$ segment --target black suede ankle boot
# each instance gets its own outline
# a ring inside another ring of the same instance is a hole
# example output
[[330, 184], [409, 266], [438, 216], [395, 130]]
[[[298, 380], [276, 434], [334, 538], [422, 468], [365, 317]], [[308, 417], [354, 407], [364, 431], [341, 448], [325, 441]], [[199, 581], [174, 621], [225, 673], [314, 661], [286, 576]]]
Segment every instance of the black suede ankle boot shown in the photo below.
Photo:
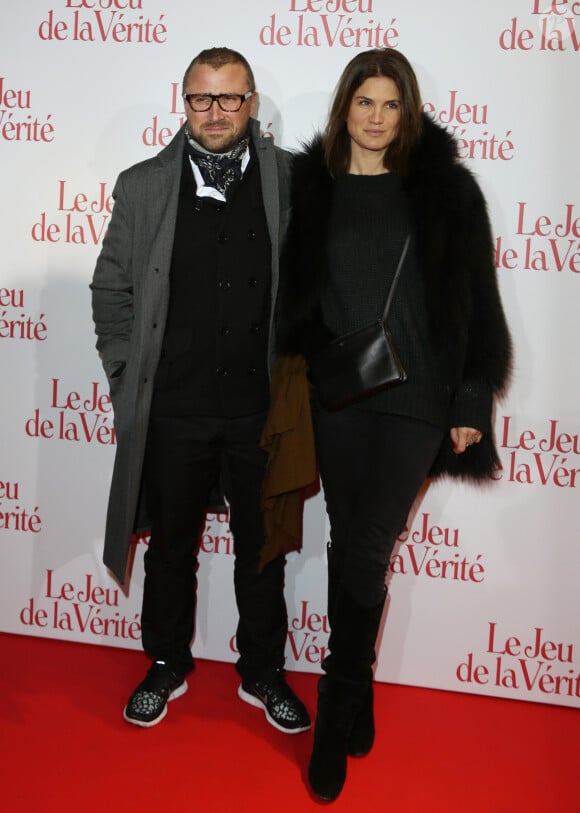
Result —
[[[333, 801], [340, 794], [346, 778], [349, 741], [359, 715], [372, 688], [372, 672], [370, 668], [375, 659], [374, 646], [384, 604], [384, 597], [378, 605], [365, 608], [349, 595], [343, 587], [339, 587], [333, 609], [329, 642], [330, 653], [323, 663], [323, 668], [326, 673], [319, 681], [319, 691], [313, 750], [308, 769], [309, 782], [314, 793], [326, 801]], [[362, 719], [363, 734], [368, 742], [369, 728], [368, 715]], [[370, 706], [373, 737], [374, 729], [372, 697]]]
[[[375, 736], [373, 675], [371, 668], [376, 658], [375, 650], [376, 636], [371, 628], [371, 641], [368, 637], [364, 643], [367, 649], [366, 656], [369, 665], [368, 674], [368, 687], [361, 706], [354, 720], [347, 744], [347, 752], [349, 756], [360, 757], [366, 756], [373, 748]], [[327, 614], [331, 630], [335, 619], [335, 609], [340, 583], [340, 569], [339, 562], [331, 544], [327, 542], [328, 588]], [[382, 614], [387, 593], [386, 587], [383, 601], [376, 607], [379, 614], [379, 625]]]
[[360, 708], [355, 718], [348, 738], [347, 747], [348, 756], [359, 757], [363, 757], [370, 753], [374, 744], [375, 736], [374, 705], [374, 700], [373, 679], [371, 674], [369, 682], [368, 688]]
[[333, 801], [338, 797], [344, 785], [347, 769], [347, 745], [349, 733], [357, 710], [357, 694], [355, 686], [337, 676], [324, 676], [319, 680], [318, 693], [318, 706], [315, 727], [313, 749], [308, 768], [308, 777], [311, 788], [318, 797], [326, 801]]
[[386, 589], [382, 600], [375, 608], [374, 622], [376, 622], [376, 632], [374, 628], [374, 623], [369, 625], [366, 631], [368, 634], [365, 640], [361, 642], [361, 647], [366, 649], [366, 658], [369, 665], [368, 674], [368, 687], [361, 706], [355, 718], [348, 740], [348, 755], [356, 757], [364, 757], [372, 750], [375, 738], [374, 701], [373, 674], [371, 667], [376, 659], [376, 637], [382, 616], [387, 593]]

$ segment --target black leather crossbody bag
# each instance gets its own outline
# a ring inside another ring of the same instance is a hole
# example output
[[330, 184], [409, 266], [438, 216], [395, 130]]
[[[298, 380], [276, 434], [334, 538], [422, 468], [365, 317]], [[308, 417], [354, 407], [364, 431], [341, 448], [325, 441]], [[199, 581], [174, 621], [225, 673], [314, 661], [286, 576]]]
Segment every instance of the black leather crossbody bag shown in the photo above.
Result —
[[335, 339], [309, 359], [309, 375], [324, 408], [334, 410], [364, 399], [385, 388], [405, 381], [407, 377], [387, 325], [387, 317], [411, 237], [407, 235], [389, 293], [382, 317], [377, 321]]

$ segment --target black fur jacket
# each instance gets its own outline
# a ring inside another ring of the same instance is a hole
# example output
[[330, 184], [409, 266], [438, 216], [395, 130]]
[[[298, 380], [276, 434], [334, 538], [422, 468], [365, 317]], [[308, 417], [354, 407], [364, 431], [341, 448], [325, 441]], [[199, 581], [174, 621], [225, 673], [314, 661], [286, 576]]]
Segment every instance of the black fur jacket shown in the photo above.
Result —
[[[418, 261], [425, 279], [430, 334], [443, 359], [445, 383], [453, 394], [450, 404], [448, 426], [470, 426], [484, 430], [483, 442], [456, 456], [447, 437], [431, 472], [432, 476], [443, 474], [479, 480], [490, 474], [499, 463], [491, 431], [493, 396], [502, 393], [508, 381], [512, 356], [511, 341], [498, 291], [490, 224], [483, 195], [471, 172], [457, 160], [453, 137], [424, 114], [422, 136], [412, 155], [404, 185], [410, 201]], [[319, 297], [327, 276], [326, 235], [332, 201], [333, 181], [325, 165], [320, 137], [316, 137], [294, 160], [292, 191], [292, 217], [282, 263], [282, 276], [278, 303], [279, 351], [285, 354], [303, 354], [306, 358], [331, 338], [320, 320]]]

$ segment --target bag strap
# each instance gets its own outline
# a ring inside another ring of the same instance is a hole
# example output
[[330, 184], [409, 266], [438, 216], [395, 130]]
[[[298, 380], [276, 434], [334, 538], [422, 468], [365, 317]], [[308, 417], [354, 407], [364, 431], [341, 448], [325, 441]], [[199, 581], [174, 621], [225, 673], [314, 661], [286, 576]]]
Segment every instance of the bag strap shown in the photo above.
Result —
[[408, 232], [405, 241], [390, 289], [382, 318], [382, 322], [386, 323], [388, 312], [390, 308], [396, 286], [407, 252], [410, 241], [410, 235]]

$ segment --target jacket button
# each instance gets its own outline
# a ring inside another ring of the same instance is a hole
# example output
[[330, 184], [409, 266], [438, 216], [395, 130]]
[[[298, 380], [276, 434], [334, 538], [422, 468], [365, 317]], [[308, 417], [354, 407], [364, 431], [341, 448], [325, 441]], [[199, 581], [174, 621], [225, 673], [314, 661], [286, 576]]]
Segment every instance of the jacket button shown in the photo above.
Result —
[[248, 369], [248, 374], [253, 375], [255, 375], [257, 371], [256, 368], [257, 367], [251, 366]]
[[253, 229], [249, 229], [247, 233], [247, 238], [250, 240], [254, 240], [256, 237], [256, 233]]
[[219, 280], [218, 283], [218, 287], [222, 289], [228, 289], [231, 287], [231, 283], [227, 280]]
[[225, 233], [220, 233], [218, 236], [218, 243], [222, 244], [226, 243], [229, 239], [229, 235]]
[[225, 336], [229, 334], [230, 332], [230, 328], [226, 326], [224, 326], [219, 329], [219, 334], [223, 336]]
[[249, 278], [248, 281], [248, 286], [252, 288], [257, 286], [257, 282], [258, 282], [256, 278]]
[[218, 367], [216, 370], [216, 374], [219, 376], [223, 377], [227, 375], [228, 374], [228, 370], [226, 368], [222, 367]]
[[219, 204], [215, 207], [215, 211], [218, 213], [223, 213], [224, 209], [225, 208], [223, 204]]
[[250, 332], [255, 333], [255, 334], [259, 333], [261, 329], [259, 324], [255, 323], [254, 323], [250, 325]]

